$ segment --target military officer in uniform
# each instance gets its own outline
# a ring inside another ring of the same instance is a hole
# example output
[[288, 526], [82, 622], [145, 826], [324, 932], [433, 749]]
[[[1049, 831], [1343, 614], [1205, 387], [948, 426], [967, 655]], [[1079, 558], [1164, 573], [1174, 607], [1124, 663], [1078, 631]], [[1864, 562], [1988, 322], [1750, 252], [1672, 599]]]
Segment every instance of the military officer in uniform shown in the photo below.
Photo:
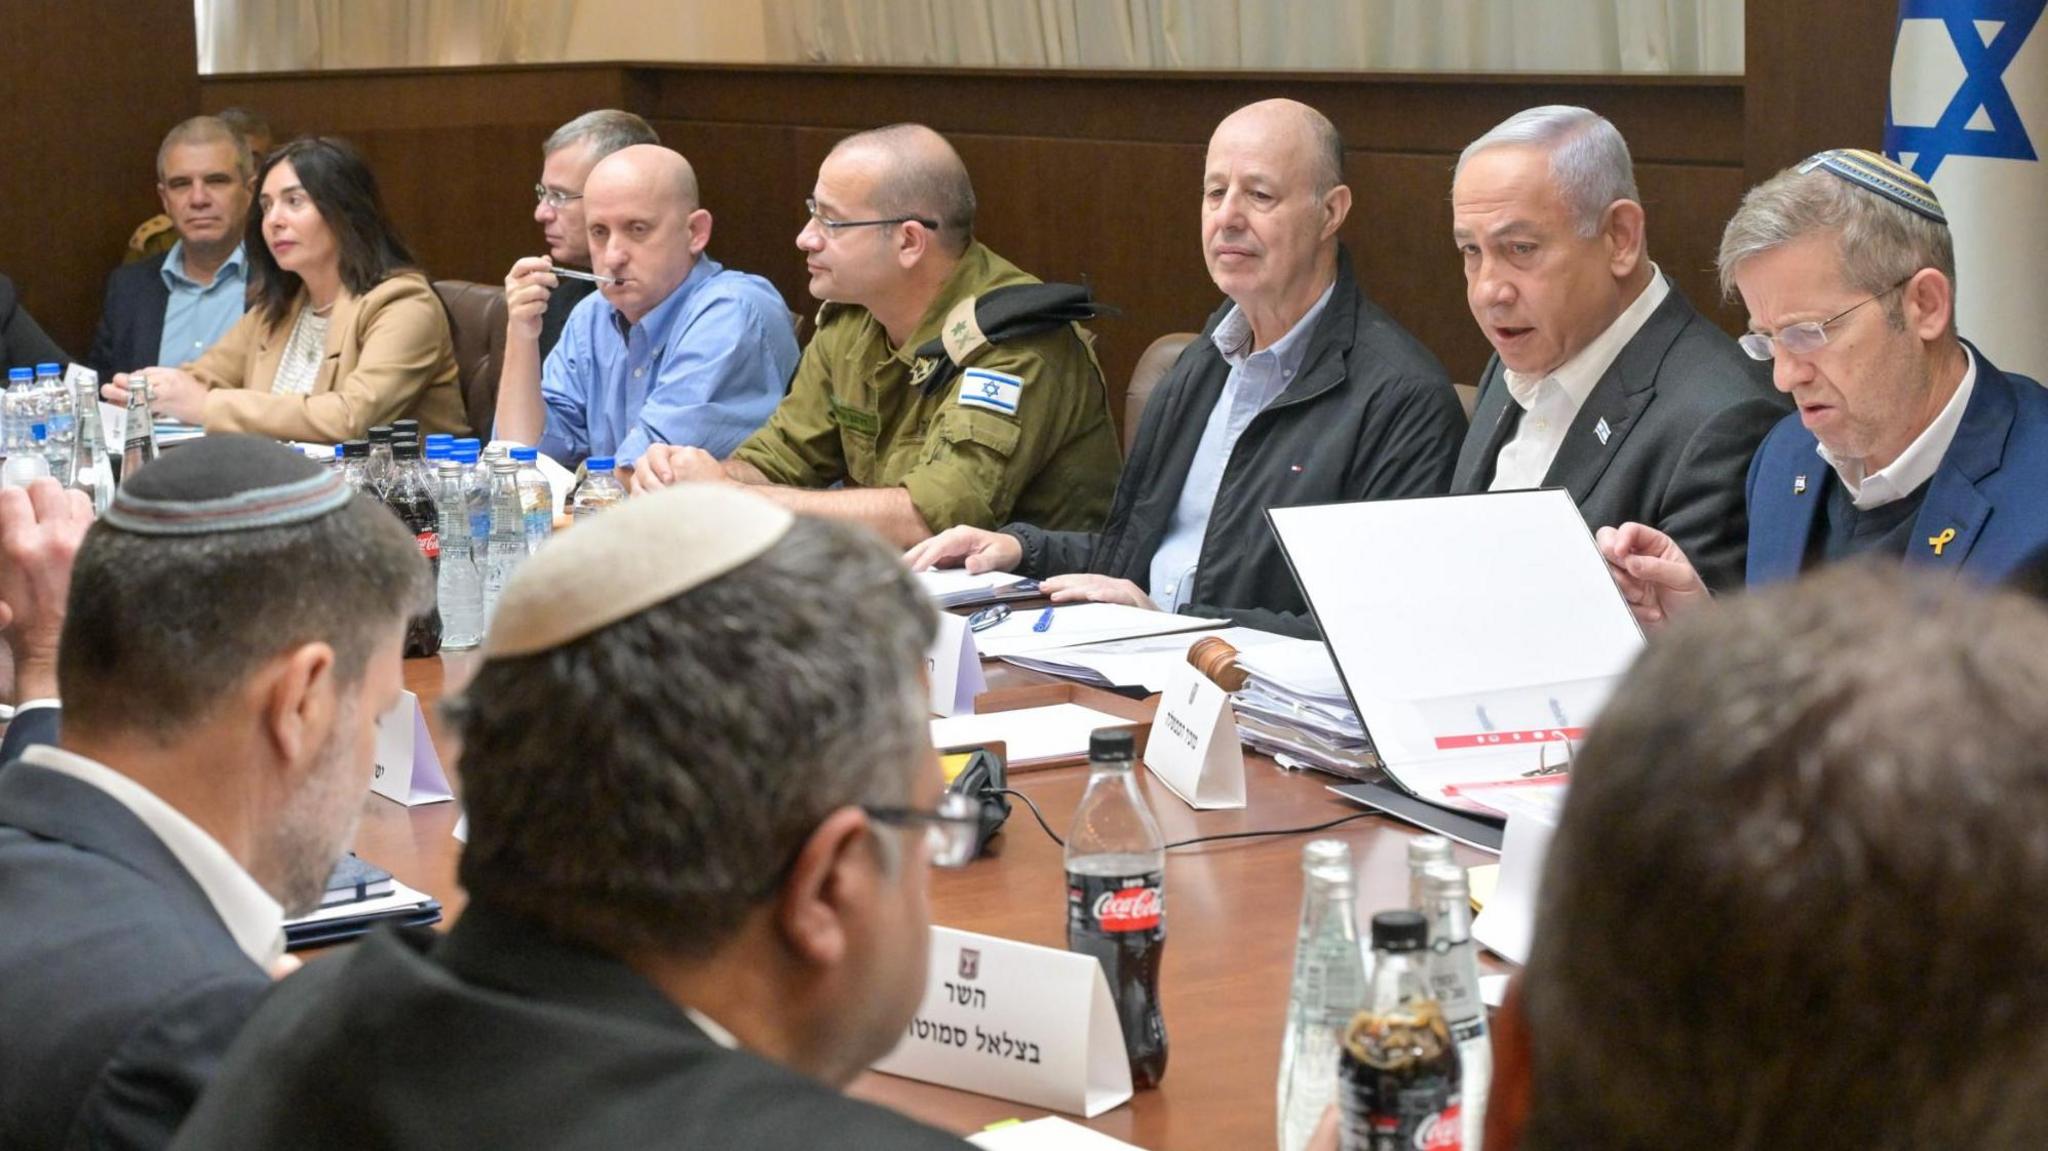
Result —
[[798, 246], [806, 255], [810, 292], [825, 302], [790, 389], [767, 424], [722, 462], [698, 448], [654, 444], [631, 471], [628, 482], [639, 492], [687, 479], [761, 485], [763, 493], [798, 512], [858, 520], [905, 548], [959, 523], [990, 527], [1018, 519], [1064, 530], [1095, 530], [1103, 521], [1119, 468], [1117, 443], [1099, 366], [1075, 322], [1094, 313], [1083, 288], [1040, 283], [972, 238], [974, 199], [965, 166], [943, 137], [921, 125], [898, 125], [857, 134], [840, 142], [822, 165]]

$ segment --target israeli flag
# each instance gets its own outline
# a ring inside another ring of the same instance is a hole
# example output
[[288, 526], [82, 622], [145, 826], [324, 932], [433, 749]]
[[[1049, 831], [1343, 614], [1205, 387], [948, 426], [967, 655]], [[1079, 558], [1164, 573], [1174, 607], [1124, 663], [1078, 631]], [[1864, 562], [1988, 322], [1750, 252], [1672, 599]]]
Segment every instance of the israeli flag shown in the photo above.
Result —
[[1932, 184], [1950, 222], [1958, 273], [1958, 329], [2001, 368], [2048, 380], [2048, 325], [2040, 321], [2040, 302], [2048, 285], [2048, 170], [2041, 153], [2048, 140], [2048, 35], [2040, 21], [2048, 0], [1901, 0], [1884, 135], [1884, 152]]

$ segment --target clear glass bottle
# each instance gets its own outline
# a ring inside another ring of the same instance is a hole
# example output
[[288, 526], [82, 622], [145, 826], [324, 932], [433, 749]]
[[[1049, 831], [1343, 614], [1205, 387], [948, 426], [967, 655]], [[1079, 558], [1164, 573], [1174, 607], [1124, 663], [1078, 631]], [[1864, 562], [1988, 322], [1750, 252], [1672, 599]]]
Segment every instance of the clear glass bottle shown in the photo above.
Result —
[[489, 480], [489, 530], [484, 563], [484, 609], [486, 628], [494, 614], [501, 595], [527, 554], [524, 512], [517, 484], [517, 464], [507, 456], [492, 463]]
[[510, 449], [509, 454], [517, 466], [517, 481], [522, 503], [529, 554], [537, 550], [551, 535], [553, 528], [553, 493], [548, 481], [539, 468], [537, 448], [517, 446]]
[[1302, 1151], [1334, 1096], [1338, 1060], [1345, 1028], [1366, 1002], [1365, 966], [1355, 910], [1356, 886], [1348, 844], [1335, 840], [1315, 840], [1303, 849], [1304, 892], [1278, 1082], [1278, 1145], [1281, 1151]]
[[1429, 863], [1423, 876], [1424, 915], [1429, 919], [1430, 952], [1429, 977], [1432, 992], [1441, 1005], [1460, 1053], [1462, 1075], [1464, 1151], [1479, 1151], [1491, 1074], [1491, 1048], [1485, 1007], [1480, 995], [1476, 948], [1470, 934], [1471, 906], [1466, 870], [1451, 863]]
[[110, 503], [113, 490], [111, 463], [105, 444], [97, 397], [97, 374], [80, 368], [75, 382], [73, 440], [70, 475], [67, 479], [67, 486], [87, 493], [92, 500], [96, 516], [104, 513]]
[[462, 464], [444, 452], [436, 465], [436, 492], [439, 511], [441, 556], [437, 590], [443, 625], [442, 644], [443, 650], [465, 650], [477, 647], [483, 638], [485, 613], [483, 577], [473, 553], [467, 511], [467, 487]]
[[595, 514], [624, 501], [626, 494], [615, 473], [613, 459], [609, 457], [590, 457], [585, 464], [585, 477], [573, 494], [569, 510], [572, 519], [579, 520], [586, 516]]
[[121, 477], [124, 485], [144, 466], [158, 457], [159, 451], [153, 416], [150, 409], [151, 385], [145, 373], [135, 372], [129, 378]]
[[1413, 837], [1408, 842], [1406, 855], [1409, 872], [1409, 909], [1420, 912], [1425, 910], [1423, 891], [1423, 875], [1429, 865], [1437, 863], [1453, 864], [1452, 845], [1445, 836], [1430, 834]]

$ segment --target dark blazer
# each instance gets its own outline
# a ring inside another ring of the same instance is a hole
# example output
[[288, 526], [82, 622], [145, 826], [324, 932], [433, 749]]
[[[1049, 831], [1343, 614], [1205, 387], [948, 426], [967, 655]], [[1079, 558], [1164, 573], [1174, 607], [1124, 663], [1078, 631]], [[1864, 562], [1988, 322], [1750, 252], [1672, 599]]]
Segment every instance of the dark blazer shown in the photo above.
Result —
[[6, 726], [4, 736], [0, 736], [0, 769], [15, 762], [26, 748], [33, 744], [57, 745], [60, 732], [61, 707], [39, 707], [19, 714]]
[[[1964, 573], [1987, 584], [2005, 579], [2048, 544], [2048, 412], [2048, 391], [2027, 377], [2003, 373], [1972, 347], [1978, 366], [1977, 379], [1957, 431], [1928, 486], [1913, 526], [1906, 562], [1914, 567]], [[1816, 438], [1795, 415], [1784, 418], [1763, 443], [1749, 472], [1746, 490], [1749, 512], [1748, 583], [1758, 585], [1796, 577], [1802, 568], [1819, 509], [1838, 480], [1832, 468], [1816, 454]]]
[[179, 1148], [383, 1149], [490, 1148], [494, 1151], [692, 1148], [773, 1151], [820, 1148], [963, 1151], [961, 1141], [890, 1111], [850, 1099], [814, 1080], [752, 1054], [719, 1047], [651, 983], [615, 959], [558, 941], [522, 919], [472, 903], [443, 941], [425, 929], [377, 933], [346, 954], [315, 961], [268, 996], [177, 1139]]
[[120, 803], [87, 784], [25, 762], [0, 769], [0, 955], [0, 1148], [157, 1148], [164, 1147], [270, 980], [238, 947], [201, 889], [158, 838]]
[[114, 374], [157, 365], [160, 358], [164, 319], [170, 296], [161, 274], [167, 252], [116, 268], [108, 277], [102, 311], [85, 363], [99, 373], [102, 380], [110, 380]]
[[[1201, 546], [1188, 613], [1229, 618], [1240, 625], [1302, 636], [1316, 635], [1313, 620], [1265, 516], [1267, 508], [1445, 493], [1465, 426], [1462, 410], [1440, 362], [1365, 295], [1341, 247], [1336, 284], [1312, 334], [1296, 378], [1246, 426], [1227, 461]], [[1083, 571], [1111, 575], [1148, 587], [1152, 559], [1164, 539], [1211, 413], [1231, 370], [1211, 336], [1233, 306], [1227, 300], [1184, 351], [1148, 402], [1104, 527], [1099, 533], [1049, 532], [1022, 523], [1004, 527], [1023, 544], [1022, 574], [1037, 577]]]
[[[1673, 283], [1668, 295], [1587, 396], [1544, 478], [1542, 486], [1566, 488], [1591, 529], [1641, 521], [1675, 538], [1709, 586], [1720, 592], [1742, 586], [1746, 532], [1741, 483], [1758, 444], [1791, 407], [1771, 386], [1768, 366], [1749, 359], [1729, 336], [1696, 310]], [[1523, 411], [1509, 393], [1497, 355], [1484, 371], [1473, 419], [1458, 460], [1452, 493], [1484, 492], [1491, 484], [1500, 450], [1510, 441]]]
[[0, 274], [0, 369], [19, 367], [32, 367], [41, 362], [69, 363], [70, 358], [40, 327], [21, 304], [14, 283]]

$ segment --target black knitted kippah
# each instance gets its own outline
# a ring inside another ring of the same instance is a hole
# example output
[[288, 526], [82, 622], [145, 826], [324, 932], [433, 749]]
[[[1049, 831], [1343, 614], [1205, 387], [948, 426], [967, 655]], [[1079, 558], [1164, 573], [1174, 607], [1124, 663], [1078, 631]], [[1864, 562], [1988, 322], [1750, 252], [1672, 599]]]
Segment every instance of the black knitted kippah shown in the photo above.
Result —
[[328, 471], [293, 449], [261, 437], [218, 434], [175, 448], [124, 480], [103, 519], [109, 526], [144, 535], [192, 535], [247, 530], [307, 522], [344, 507], [354, 494], [338, 474]]

